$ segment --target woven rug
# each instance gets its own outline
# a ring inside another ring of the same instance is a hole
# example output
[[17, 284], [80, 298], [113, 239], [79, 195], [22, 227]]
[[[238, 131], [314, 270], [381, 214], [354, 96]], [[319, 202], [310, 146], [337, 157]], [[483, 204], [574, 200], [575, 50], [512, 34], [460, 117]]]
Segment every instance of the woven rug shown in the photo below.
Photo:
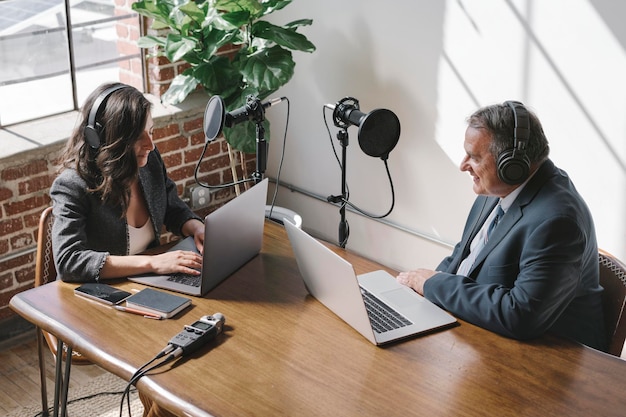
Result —
[[[122, 393], [126, 387], [127, 383], [122, 379], [112, 374], [106, 374], [97, 377], [83, 386], [70, 388], [69, 395], [67, 413], [68, 417], [120, 417], [120, 404], [122, 397]], [[32, 406], [26, 407], [9, 414], [8, 417], [32, 417], [41, 416], [41, 407], [40, 402]], [[143, 407], [134, 388], [130, 395], [131, 405], [131, 417], [141, 417], [143, 413]], [[128, 410], [125, 399], [122, 416], [128, 417]], [[52, 406], [52, 401], [49, 401], [48, 405]]]

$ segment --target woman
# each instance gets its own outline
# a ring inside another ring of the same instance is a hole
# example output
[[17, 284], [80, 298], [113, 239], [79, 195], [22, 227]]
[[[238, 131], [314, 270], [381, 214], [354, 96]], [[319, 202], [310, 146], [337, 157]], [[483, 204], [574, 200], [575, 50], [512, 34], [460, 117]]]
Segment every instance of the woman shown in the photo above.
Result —
[[116, 83], [99, 86], [87, 99], [81, 113], [81, 121], [69, 139], [60, 159], [60, 174], [54, 181], [50, 191], [55, 219], [53, 230], [53, 252], [58, 273], [64, 281], [75, 282], [96, 281], [145, 273], [165, 274], [178, 272], [196, 274], [201, 267], [201, 256], [193, 252], [177, 251], [150, 256], [137, 254], [157, 245], [163, 225], [170, 231], [181, 236], [194, 236], [197, 247], [201, 250], [204, 238], [204, 224], [177, 195], [176, 184], [168, 178], [164, 164], [152, 140], [153, 123], [150, 111], [151, 105], [141, 92], [130, 86]]
[[[160, 232], [163, 226], [172, 232], [182, 236], [193, 236], [198, 248], [202, 252], [204, 236], [204, 224], [178, 197], [176, 186], [167, 176], [164, 164], [152, 140], [153, 122], [150, 111], [150, 102], [135, 88], [117, 83], [101, 85], [87, 99], [81, 113], [81, 121], [68, 141], [60, 159], [60, 173], [53, 183], [50, 193], [53, 201], [54, 222], [52, 243], [56, 268], [62, 280], [72, 282], [95, 281], [144, 273], [164, 274], [177, 272], [199, 274], [202, 257], [194, 252], [176, 251], [151, 256], [138, 254], [148, 248], [159, 245]], [[140, 393], [145, 416], [154, 417], [173, 415]]]

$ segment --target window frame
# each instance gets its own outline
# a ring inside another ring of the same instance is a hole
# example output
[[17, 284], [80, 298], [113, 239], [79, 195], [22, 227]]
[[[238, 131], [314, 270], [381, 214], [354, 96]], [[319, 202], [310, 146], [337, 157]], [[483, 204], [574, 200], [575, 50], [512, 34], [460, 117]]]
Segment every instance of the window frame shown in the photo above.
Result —
[[98, 67], [116, 62], [131, 61], [138, 58], [141, 64], [141, 87], [143, 92], [147, 91], [147, 79], [146, 52], [144, 48], [138, 48], [137, 54], [121, 55], [113, 59], [108, 58], [77, 67], [75, 57], [75, 46], [73, 32], [77, 29], [99, 25], [105, 23], [122, 21], [133, 18], [137, 19], [137, 28], [141, 34], [144, 30], [144, 21], [139, 14], [133, 11], [128, 7], [119, 6], [115, 1], [111, 0], [111, 5], [118, 11], [122, 11], [112, 16], [77, 24], [72, 24], [71, 5], [71, 0], [63, 0], [64, 26], [52, 29], [39, 29], [31, 32], [5, 35], [0, 37], [0, 41], [12, 38], [25, 37], [45, 33], [64, 31], [67, 42], [64, 46], [66, 55], [69, 61], [67, 69], [42, 75], [37, 75], [4, 81], [0, 81], [0, 87], [5, 86], [46, 79], [70, 73], [72, 108], [44, 114], [34, 117], [28, 117], [24, 119], [4, 124], [0, 113], [0, 129], [10, 126], [39, 120], [70, 112], [78, 111], [80, 107], [78, 96], [77, 73], [86, 69]]

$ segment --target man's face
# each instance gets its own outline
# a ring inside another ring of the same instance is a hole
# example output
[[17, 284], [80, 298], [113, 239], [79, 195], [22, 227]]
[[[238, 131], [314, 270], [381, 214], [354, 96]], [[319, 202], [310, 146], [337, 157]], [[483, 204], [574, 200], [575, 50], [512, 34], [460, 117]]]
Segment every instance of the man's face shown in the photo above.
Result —
[[465, 134], [464, 147], [466, 154], [460, 165], [461, 171], [467, 171], [473, 179], [473, 191], [477, 194], [500, 197], [504, 197], [517, 187], [505, 183], [498, 178], [495, 157], [490, 153], [489, 148], [492, 138], [487, 129], [468, 126]]

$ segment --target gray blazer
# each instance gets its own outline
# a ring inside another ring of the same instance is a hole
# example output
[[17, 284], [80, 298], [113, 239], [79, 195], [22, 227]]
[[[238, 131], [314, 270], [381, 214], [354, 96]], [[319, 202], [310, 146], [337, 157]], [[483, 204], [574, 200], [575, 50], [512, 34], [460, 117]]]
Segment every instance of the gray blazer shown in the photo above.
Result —
[[508, 337], [523, 339], [536, 337], [548, 331], [568, 337], [595, 348], [605, 349], [606, 339], [603, 323], [597, 242], [591, 213], [566, 174], [547, 159], [527, 184], [501, 220], [467, 276], [455, 275], [459, 265], [469, 251], [469, 244], [497, 202], [497, 198], [478, 196], [470, 212], [461, 241], [456, 245], [451, 256], [445, 258], [437, 268], [440, 272], [426, 282], [424, 288], [425, 297], [465, 320]]
[[[87, 192], [87, 184], [74, 169], [65, 169], [53, 182], [50, 191], [55, 219], [52, 231], [52, 242], [55, 264], [61, 280], [73, 282], [97, 281], [106, 258], [110, 255], [127, 255], [129, 251], [128, 224], [122, 216], [120, 207], [101, 203], [98, 195]], [[190, 219], [200, 219], [178, 196], [175, 183], [167, 176], [166, 169], [159, 153], [156, 149], [149, 156], [147, 166], [140, 168], [139, 174], [140, 184], [145, 196], [154, 232], [155, 238], [150, 247], [159, 245], [159, 239], [163, 225], [171, 232], [180, 235], [183, 224]]]

